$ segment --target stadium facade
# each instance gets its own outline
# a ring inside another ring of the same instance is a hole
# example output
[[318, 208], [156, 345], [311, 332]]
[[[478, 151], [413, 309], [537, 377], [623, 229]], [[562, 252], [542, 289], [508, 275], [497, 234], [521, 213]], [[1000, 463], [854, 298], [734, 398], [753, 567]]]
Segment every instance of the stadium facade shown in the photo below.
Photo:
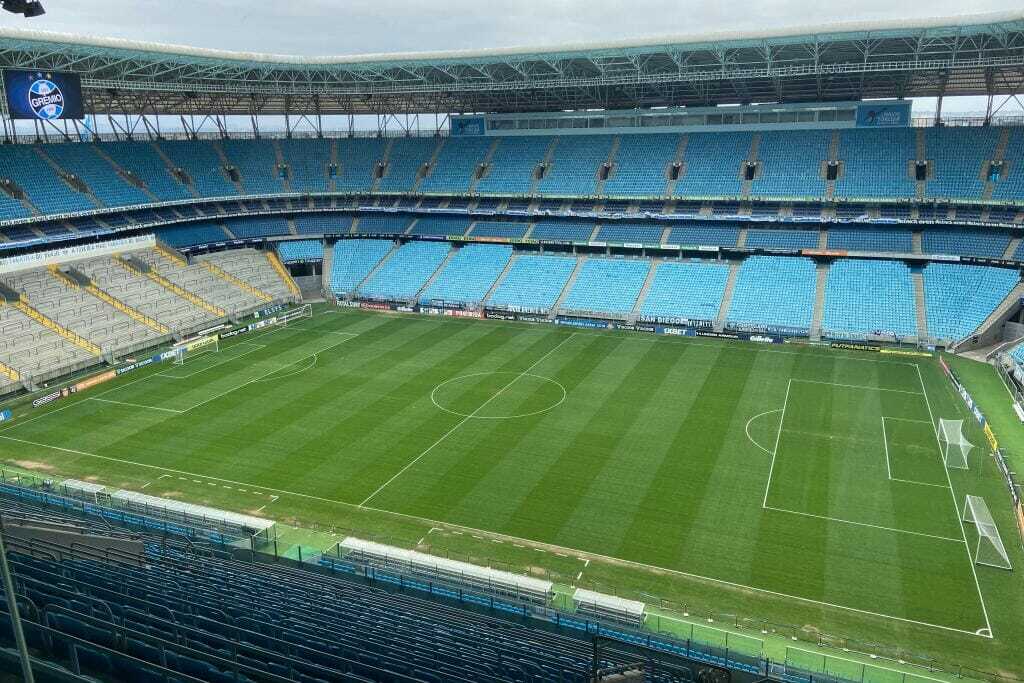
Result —
[[[311, 58], [222, 51], [11, 29], [0, 30], [0, 69], [32, 75], [27, 112], [20, 114], [6, 78], [0, 162], [0, 393], [40, 408], [150, 363], [170, 363], [213, 342], [293, 320], [282, 310], [315, 298], [345, 307], [784, 344], [789, 342], [909, 354], [982, 349], [997, 356], [1012, 392], [1024, 385], [1021, 267], [1024, 253], [1024, 120], [1001, 113], [1004, 103], [1024, 91], [1024, 14], [1012, 13], [905, 23], [838, 24], [789, 31], [682, 36], [646, 41], [549, 48]], [[474, 576], [465, 590], [451, 577], [353, 542], [365, 556], [317, 557], [316, 567], [417, 590], [523, 620], [542, 615], [549, 630], [518, 631], [506, 650], [481, 649], [482, 668], [457, 652], [499, 622], [391, 595], [370, 597], [343, 581], [329, 586], [390, 625], [364, 634], [454, 628], [440, 677], [410, 651], [366, 645], [333, 652], [326, 641], [295, 642], [279, 611], [255, 640], [225, 656], [247, 614], [213, 624], [166, 608], [194, 648], [168, 647], [105, 633], [101, 615], [29, 621], [32, 645], [81, 675], [96, 672], [135, 681], [183, 674], [210, 680], [593, 680], [645, 667], [654, 680], [722, 680], [777, 676], [803, 681], [813, 674], [759, 657], [699, 648], [643, 633], [643, 604], [586, 595], [575, 600], [575, 619], [547, 610], [550, 585], [495, 589], [505, 575]], [[263, 593], [288, 604], [313, 604], [317, 580], [293, 569], [240, 570], [230, 558], [232, 541], [260, 536], [195, 513], [169, 528], [173, 513], [99, 499], [87, 486], [49, 493], [5, 483], [0, 493], [11, 512], [35, 521], [61, 507], [56, 520], [129, 556], [149, 553], [139, 567], [87, 567], [57, 580], [70, 561], [96, 562], [98, 549], [40, 556], [24, 541], [14, 545], [24, 597], [67, 606], [102, 581], [175, 582], [198, 595]], [[159, 640], [163, 626], [123, 594], [106, 608]], [[958, 96], [986, 96], [989, 110], [979, 118], [942, 118], [941, 100]], [[915, 119], [909, 98], [939, 98], [935, 118]], [[356, 608], [327, 615], [336, 622], [357, 621]], [[192, 546], [215, 538], [217, 547], [200, 557]], [[108, 524], [127, 525], [143, 536], [109, 532]], [[396, 613], [414, 614], [419, 622], [390, 623]], [[80, 105], [90, 123], [67, 117]], [[52, 643], [67, 637], [70, 656]], [[356, 130], [369, 115], [376, 128]]]

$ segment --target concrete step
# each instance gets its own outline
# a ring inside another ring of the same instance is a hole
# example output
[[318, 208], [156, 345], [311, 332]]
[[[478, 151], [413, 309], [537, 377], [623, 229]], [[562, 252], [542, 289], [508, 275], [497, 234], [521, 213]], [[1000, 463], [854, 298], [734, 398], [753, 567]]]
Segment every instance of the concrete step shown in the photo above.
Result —
[[826, 286], [829, 264], [825, 263], [818, 263], [816, 275], [816, 291], [814, 307], [809, 335], [811, 341], [818, 341], [821, 337], [821, 328], [824, 307]]
[[517, 254], [513, 253], [502, 271], [483, 297], [481, 304], [485, 306], [487, 302], [499, 286], [504, 280], [512, 268], [518, 258]]
[[324, 256], [321, 277], [321, 290], [326, 293], [330, 293], [330, 284], [331, 274], [333, 267], [333, 243], [325, 243], [324, 250]]
[[737, 261], [730, 264], [730, 269], [717, 318], [714, 325], [714, 330], [720, 332], [724, 330], [725, 325], [739, 270], [741, 263]]
[[361, 287], [371, 280], [378, 272], [400, 248], [400, 243], [395, 242], [392, 247], [392, 248], [368, 273], [356, 286], [350, 296], [358, 292]]
[[455, 248], [451, 248], [437, 268], [426, 281], [422, 287], [417, 291], [415, 299], [418, 301], [424, 292], [428, 290], [433, 283], [445, 269], [450, 261], [459, 250]]
[[924, 286], [923, 272], [912, 272], [912, 280], [914, 285], [915, 295], [916, 320], [919, 340], [923, 340], [929, 338], [927, 319], [927, 313]]
[[575, 266], [564, 286], [557, 300], [549, 313], [549, 318], [554, 319], [558, 313], [569, 293], [572, 289], [578, 277], [583, 265], [586, 261], [588, 257], [584, 255], [579, 257]]
[[657, 269], [662, 260], [655, 258], [652, 262], [645, 280], [634, 305], [628, 317], [628, 322], [633, 325], [639, 317], [644, 302], [650, 290], [652, 284], [656, 275]]

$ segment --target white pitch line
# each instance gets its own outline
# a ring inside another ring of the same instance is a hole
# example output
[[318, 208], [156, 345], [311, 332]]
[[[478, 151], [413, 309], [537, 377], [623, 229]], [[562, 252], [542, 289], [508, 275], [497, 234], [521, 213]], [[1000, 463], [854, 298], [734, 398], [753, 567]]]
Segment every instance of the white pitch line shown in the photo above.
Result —
[[835, 386], [845, 388], [900, 393], [916, 395], [922, 395], [921, 392], [900, 389], [860, 385], [854, 385], [825, 381], [795, 378], [791, 381], [824, 385]]
[[126, 402], [119, 401], [97, 397], [89, 397], [85, 400], [89, 400], [119, 405], [165, 412], [179, 414], [186, 411], [181, 410]]
[[[535, 546], [539, 544], [550, 548], [588, 556], [588, 563], [591, 558], [711, 583], [739, 590], [750, 591], [805, 603], [879, 618], [978, 637], [992, 639], [991, 633], [983, 634], [973, 631], [881, 613], [747, 585], [688, 572], [567, 547], [540, 543], [529, 539], [492, 532], [485, 532], [512, 541], [517, 541]], [[108, 456], [0, 435], [0, 438], [59, 451], [113, 462], [182, 475], [200, 476], [242, 486], [255, 486], [248, 483], [190, 472]], [[436, 526], [447, 529], [455, 536], [482, 530], [429, 518], [372, 507], [365, 506], [361, 508], [390, 516]], [[357, 504], [307, 494], [264, 486], [260, 488], [274, 491], [280, 494], [351, 508], [360, 508]]]
[[944, 489], [948, 488], [948, 486], [943, 484], [939, 484], [926, 482], [922, 482], [913, 480], [909, 480], [898, 478], [891, 478], [892, 481], [909, 484], [939, 488]]
[[963, 539], [948, 537], [873, 524], [848, 520], [840, 518], [775, 507], [769, 506], [764, 506], [766, 510], [835, 522], [851, 525], [870, 528], [904, 534], [930, 538], [937, 540], [959, 543], [966, 543]]
[[[249, 350], [226, 358], [216, 363], [184, 375], [175, 375], [166, 373], [162, 371], [154, 374], [158, 376], [176, 380], [184, 380], [238, 359], [267, 347], [266, 345], [242, 341], [235, 344], [228, 348], [233, 348], [244, 345], [254, 347]], [[219, 353], [226, 354], [226, 351]]]
[[937, 427], [925, 384], [919, 366], [915, 365], [922, 390], [928, 410], [933, 432], [943, 469], [945, 472], [956, 515], [962, 534], [963, 541], [983, 612], [989, 637], [994, 639], [994, 635], [977, 574], [974, 560], [971, 556], [971, 551], [959, 506], [956, 499], [956, 493], [953, 487], [949, 471], [945, 464], [942, 454], [942, 447]]
[[745, 426], [745, 432], [748, 439], [752, 443], [767, 454], [772, 455], [771, 451], [757, 443], [750, 435], [749, 428], [752, 422], [763, 416], [781, 411], [781, 409], [773, 409], [775, 410], [766, 411], [760, 414], [754, 416], [748, 420]]
[[396, 479], [409, 469], [467, 422], [474, 418], [477, 414], [493, 401], [503, 394], [507, 389], [562, 347], [566, 343], [574, 337], [576, 333], [572, 333], [542, 356], [529, 367], [520, 373], [474, 410], [457, 423], [426, 449], [403, 467], [359, 504], [362, 507]]
[[887, 438], [885, 423], [885, 416], [883, 415], [881, 419], [883, 442], [888, 475], [888, 480], [893, 480]]
[[762, 508], [767, 507], [767, 501], [773, 474], [774, 466], [781, 437], [783, 430], [786, 411], [788, 404], [788, 400], [793, 379], [790, 379], [787, 383], [787, 388], [784, 401], [784, 405], [781, 411], [782, 413], [774, 449], [771, 453], [772, 456], [769, 473], [766, 485]]
[[[856, 664], [862, 667], [869, 667], [885, 671], [901, 674], [905, 681], [907, 676], [917, 679], [932, 681], [939, 683], [949, 683], [949, 680], [940, 679], [921, 674], [915, 671], [909, 672], [884, 666], [871, 662], [867, 662], [841, 657], [830, 653], [826, 655], [829, 659], [833, 659]], [[822, 651], [813, 651], [793, 646], [786, 646], [789, 649], [822, 657]], [[679, 621], [679, 620], [664, 616], [661, 618], [667, 618]]]

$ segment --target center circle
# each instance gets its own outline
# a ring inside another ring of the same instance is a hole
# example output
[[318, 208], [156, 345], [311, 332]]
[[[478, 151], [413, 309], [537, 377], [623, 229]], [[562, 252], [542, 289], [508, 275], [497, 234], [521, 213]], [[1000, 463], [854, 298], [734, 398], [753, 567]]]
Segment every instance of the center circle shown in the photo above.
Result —
[[[554, 409], [565, 401], [567, 394], [565, 387], [554, 379], [535, 374], [506, 371], [491, 371], [474, 373], [451, 378], [435, 386], [431, 393], [431, 401], [436, 407], [445, 412], [466, 418], [491, 420], [524, 418], [541, 414]], [[510, 414], [501, 414], [501, 403], [515, 401], [517, 412]]]

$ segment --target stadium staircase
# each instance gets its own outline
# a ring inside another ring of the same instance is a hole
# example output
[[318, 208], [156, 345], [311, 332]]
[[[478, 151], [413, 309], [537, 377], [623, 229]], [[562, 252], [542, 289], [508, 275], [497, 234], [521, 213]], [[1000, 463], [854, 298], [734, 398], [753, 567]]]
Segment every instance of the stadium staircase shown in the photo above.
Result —
[[[833, 130], [828, 151], [828, 158], [825, 165], [829, 162], [839, 162], [840, 140], [840, 135], [839, 130]], [[826, 190], [825, 199], [832, 200], [835, 195], [835, 191], [836, 181], [826, 181]]]
[[921, 230], [915, 230], [912, 234], [912, 253], [917, 254], [922, 254], [923, 250], [922, 246], [923, 234]]
[[423, 285], [416, 293], [414, 299], [418, 301], [424, 292], [428, 291], [434, 282], [446, 268], [450, 260], [458, 253], [459, 249], [451, 248], [435, 270], [426, 281]]
[[[761, 140], [761, 132], [755, 132], [752, 136], [749, 150], [746, 161], [749, 165], [751, 163], [756, 164], [759, 159], [759, 147]], [[753, 181], [743, 178], [741, 188], [741, 197], [750, 197]], [[760, 174], [758, 172], [755, 177]]]
[[179, 168], [165, 152], [157, 142], [150, 143], [158, 156], [162, 159], [166, 166], [168, 173], [172, 175], [178, 182], [185, 186], [192, 196], [198, 198], [200, 195], [195, 188], [193, 180], [184, 170]]
[[818, 249], [823, 250], [827, 249], [828, 239], [828, 232], [826, 228], [822, 227], [819, 232]]
[[721, 332], [724, 330], [726, 318], [729, 310], [741, 262], [737, 261], [730, 264], [729, 273], [719, 310], [713, 329], [717, 332]]
[[581, 270], [588, 257], [584, 255], [578, 257], [576, 264], [557, 299], [549, 312], [549, 319], [555, 319], [564, 302], [573, 288]]
[[742, 227], [739, 231], [737, 238], [737, 248], [745, 248], [748, 234], [748, 228]]
[[[553, 136], [546, 150], [545, 155], [540, 163], [545, 167], [550, 167], [554, 158], [560, 139], [558, 136]], [[527, 194], [534, 195], [538, 194], [538, 187], [541, 181], [534, 172], [529, 189]]]
[[161, 201], [147, 186], [143, 179], [121, 167], [113, 158], [108, 155], [101, 145], [94, 145], [93, 150], [113, 168], [114, 172], [126, 182], [139, 190], [145, 194], [149, 200], [155, 203]]
[[632, 309], [627, 318], [627, 322], [631, 324], [635, 324], [639, 318], [645, 301], [655, 278], [659, 265], [663, 259], [652, 259], [645, 279]]
[[[221, 145], [216, 141], [212, 141], [210, 144], [220, 160], [221, 166], [220, 171], [225, 180], [233, 186], [239, 195], [245, 195], [246, 193], [242, 180], [241, 169], [229, 158]], [[228, 167], [235, 168], [238, 174], [239, 180], [232, 180], [226, 169]]]
[[[1001, 161], [1005, 160], [1005, 154], [1008, 146], [1011, 129], [1010, 127], [1004, 127], [1001, 131], [999, 139], [991, 161]], [[984, 171], [988, 169], [984, 168], [978, 171], [983, 176], [984, 188], [982, 198], [988, 202], [992, 199], [995, 188], [995, 183], [988, 180]]]
[[[672, 163], [671, 165], [680, 164], [680, 170], [679, 179], [683, 178], [686, 172], [685, 161], [685, 156], [686, 150], [689, 140], [689, 136], [685, 134], [680, 137]], [[666, 187], [665, 192], [666, 196], [672, 196], [675, 192], [675, 190], [678, 180], [671, 180], [667, 168], [662, 170], [666, 180]]]
[[30, 305], [27, 298], [23, 295], [20, 299], [12, 304], [14, 308], [38, 323], [62, 337], [66, 340], [93, 355], [98, 357], [102, 357], [102, 350], [95, 344], [46, 316]]
[[950, 350], [957, 353], [984, 347], [1001, 341], [1004, 323], [1021, 310], [1021, 301], [1024, 296], [1024, 281], [1019, 281], [1003, 300], [988, 316], [974, 332], [951, 346]]
[[296, 227], [295, 223], [294, 218], [290, 217], [286, 219], [288, 228], [289, 234], [297, 236], [299, 234]]
[[816, 275], [816, 294], [809, 335], [811, 341], [819, 341], [821, 337], [821, 326], [823, 318], [827, 277], [830, 266], [826, 263], [818, 263]]
[[481, 301], [482, 306], [486, 304], [497, 289], [504, 280], [519, 257], [514, 251], [502, 271], [493, 283]]
[[[382, 268], [398, 251], [401, 245], [396, 241], [392, 247], [371, 269], [363, 279], [358, 282], [356, 286], [352, 289], [352, 293], [358, 292], [364, 286], [373, 279]], [[328, 272], [325, 267], [325, 272]]]
[[292, 295], [296, 297], [301, 297], [301, 290], [283, 264], [275, 251], [271, 250], [266, 250], [264, 254], [271, 266], [281, 279]]
[[105, 206], [96, 196], [84, 181], [63, 169], [57, 162], [47, 155], [40, 145], [35, 145], [33, 148], [37, 155], [46, 163], [71, 191], [85, 195], [95, 208], [102, 208]]
[[[283, 151], [278, 140], [273, 139], [270, 141], [275, 157], [275, 174], [282, 166], [287, 166], [287, 162], [284, 156]], [[282, 183], [285, 192], [292, 192], [290, 172], [291, 170], [289, 167], [289, 172], [285, 174], [285, 177], [280, 179]], [[293, 222], [289, 218], [289, 225]]]
[[149, 328], [161, 335], [170, 334], [171, 330], [165, 325], [120, 300], [98, 287], [88, 276], [73, 268], [69, 268], [66, 272], [61, 270], [57, 264], [48, 265], [48, 270], [52, 276], [71, 289], [84, 291], [99, 300]]
[[378, 178], [374, 178], [370, 191], [375, 192], [379, 191], [380, 184], [389, 173], [390, 171], [390, 155], [396, 139], [392, 138], [387, 143], [382, 154], [382, 158], [378, 161], [384, 165], [384, 173]]
[[[497, 149], [501, 141], [501, 137], [496, 137], [488, 149], [483, 159], [480, 163], [485, 169], [489, 169]], [[473, 176], [468, 189], [468, 193], [474, 193], [481, 178], [487, 175], [487, 171], [478, 178], [476, 169], [474, 169]]]
[[215, 276], [236, 287], [264, 302], [269, 303], [273, 301], [273, 297], [269, 294], [255, 287], [249, 283], [229, 273], [210, 261], [204, 259], [199, 261], [200, 264]]
[[321, 291], [325, 293], [330, 293], [330, 280], [333, 269], [333, 258], [334, 244], [325, 242], [324, 247], [324, 253], [321, 272]]
[[161, 287], [191, 304], [218, 318], [226, 316], [226, 311], [218, 306], [210, 303], [193, 293], [186, 290], [162, 276], [146, 264], [134, 260], [130, 260], [119, 255], [112, 256], [113, 261], [134, 275], [146, 277]]
[[[926, 129], [919, 127], [916, 131], [915, 143], [916, 149], [916, 161], [927, 161], [926, 137], [925, 135]], [[924, 201], [926, 196], [927, 180], [915, 182], [915, 197], [917, 201]], [[910, 173], [909, 167], [906, 172]]]
[[1016, 252], [1022, 241], [1022, 238], [1013, 235], [1002, 257], [1004, 260], [1013, 260]]
[[418, 192], [424, 180], [432, 174], [437, 162], [439, 156], [443, 149], [448, 138], [441, 137], [434, 149], [431, 156], [427, 162], [427, 172], [422, 174], [418, 173], [411, 190], [413, 193]]
[[[609, 166], [610, 170], [609, 179], [613, 176], [616, 170], [615, 165], [616, 156], [621, 143], [621, 137], [616, 134], [613, 138], [605, 163]], [[600, 196], [604, 194], [604, 190], [607, 179], [603, 180], [599, 179], [596, 184], [595, 193]]]
[[920, 268], [912, 269], [911, 277], [914, 285], [915, 295], [916, 320], [918, 333], [918, 339], [927, 339], [929, 336], [928, 329], [926, 300], [924, 288], [924, 281], [923, 272]]

